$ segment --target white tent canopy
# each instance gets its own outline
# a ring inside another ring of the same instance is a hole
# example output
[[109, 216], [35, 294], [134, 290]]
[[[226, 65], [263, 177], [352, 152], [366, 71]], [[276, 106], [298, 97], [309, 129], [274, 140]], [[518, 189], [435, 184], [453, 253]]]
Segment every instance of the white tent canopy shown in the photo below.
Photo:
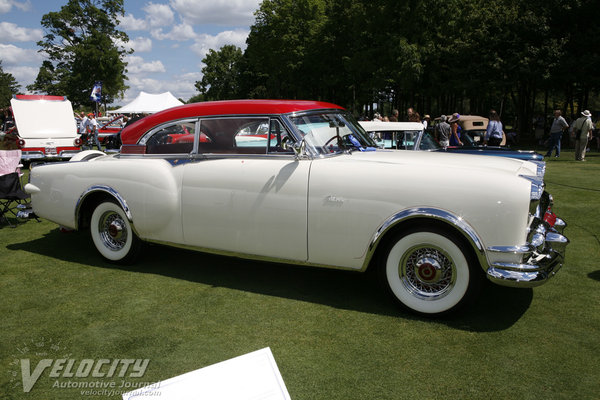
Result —
[[174, 97], [170, 92], [166, 92], [158, 94], [151, 94], [141, 91], [139, 95], [130, 103], [116, 110], [111, 110], [107, 113], [119, 114], [136, 113], [153, 113], [176, 106], [182, 105], [183, 103]]

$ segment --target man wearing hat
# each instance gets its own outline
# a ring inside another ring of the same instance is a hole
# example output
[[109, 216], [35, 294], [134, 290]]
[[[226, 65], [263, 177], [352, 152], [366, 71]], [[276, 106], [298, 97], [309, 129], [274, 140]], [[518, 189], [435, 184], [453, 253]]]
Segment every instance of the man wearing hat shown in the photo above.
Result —
[[451, 128], [451, 135], [449, 141], [449, 146], [464, 146], [460, 138], [461, 136], [461, 129], [458, 123], [460, 117], [460, 113], [454, 113], [450, 118], [449, 116], [448, 122]]
[[578, 161], [585, 161], [585, 156], [588, 140], [592, 139], [593, 124], [591, 120], [591, 114], [589, 110], [586, 110], [581, 113], [583, 115], [575, 121], [573, 126], [573, 130], [575, 137], [575, 159]]
[[424, 125], [424, 129], [427, 129], [429, 127], [431, 116], [427, 114], [425, 114], [423, 119], [422, 124]]

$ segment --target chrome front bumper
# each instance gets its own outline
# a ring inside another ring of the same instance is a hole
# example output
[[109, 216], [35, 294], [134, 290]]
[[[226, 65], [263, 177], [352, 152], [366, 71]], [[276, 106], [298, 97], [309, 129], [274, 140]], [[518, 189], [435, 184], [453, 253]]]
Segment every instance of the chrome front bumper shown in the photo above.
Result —
[[[488, 252], [510, 254], [513, 259], [515, 255], [520, 256], [522, 263], [504, 262], [493, 262], [487, 271], [487, 276], [491, 281], [500, 285], [514, 287], [533, 287], [541, 285], [556, 274], [563, 264], [566, 247], [570, 241], [562, 233], [567, 224], [552, 213], [552, 197], [544, 191], [541, 203], [529, 229], [528, 242], [522, 246], [496, 246], [487, 248]], [[545, 210], [543, 216], [538, 210]]]

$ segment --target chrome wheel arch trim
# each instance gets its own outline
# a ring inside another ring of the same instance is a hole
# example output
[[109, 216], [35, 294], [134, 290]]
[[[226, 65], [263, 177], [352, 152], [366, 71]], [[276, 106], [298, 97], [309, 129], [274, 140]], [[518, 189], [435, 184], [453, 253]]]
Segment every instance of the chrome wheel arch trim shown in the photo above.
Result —
[[109, 195], [116, 200], [119, 205], [120, 205], [132, 226], [133, 230], [133, 222], [132, 215], [125, 199], [114, 189], [108, 186], [104, 185], [94, 185], [87, 189], [79, 198], [76, 204], [75, 211], [75, 229], [78, 230], [79, 226], [79, 218], [82, 206], [86, 198], [91, 194], [101, 192]]
[[441, 209], [422, 207], [415, 207], [398, 212], [390, 217], [377, 229], [370, 242], [362, 269], [363, 271], [367, 269], [383, 237], [394, 227], [403, 222], [413, 219], [419, 218], [443, 222], [453, 227], [462, 234], [463, 237], [467, 240], [474, 251], [481, 266], [485, 271], [488, 267], [488, 263], [483, 243], [475, 231], [463, 218]]

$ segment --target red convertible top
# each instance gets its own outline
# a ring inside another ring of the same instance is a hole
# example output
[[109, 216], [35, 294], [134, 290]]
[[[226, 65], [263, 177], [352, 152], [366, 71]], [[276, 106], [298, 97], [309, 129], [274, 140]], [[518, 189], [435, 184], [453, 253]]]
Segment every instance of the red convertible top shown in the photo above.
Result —
[[126, 127], [121, 134], [121, 139], [123, 144], [136, 144], [143, 134], [156, 125], [173, 120], [205, 116], [240, 115], [265, 115], [282, 114], [320, 109], [344, 109], [341, 107], [331, 103], [315, 101], [291, 100], [228, 100], [226, 101], [220, 101], [193, 103], [171, 108], [145, 117]]

